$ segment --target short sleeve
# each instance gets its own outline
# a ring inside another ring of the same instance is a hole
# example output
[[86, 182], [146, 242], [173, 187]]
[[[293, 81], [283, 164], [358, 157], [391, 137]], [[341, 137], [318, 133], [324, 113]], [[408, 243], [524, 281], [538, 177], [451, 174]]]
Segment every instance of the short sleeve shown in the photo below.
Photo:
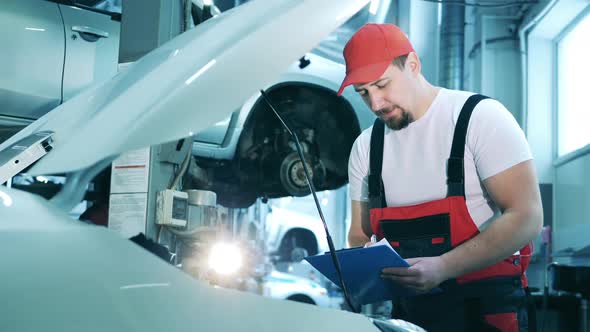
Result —
[[480, 102], [474, 110], [468, 129], [468, 140], [467, 144], [473, 155], [475, 163], [480, 179], [483, 180], [499, 173], [519, 163], [532, 159], [532, 155], [528, 143], [522, 130], [511, 113], [497, 100], [487, 99]]
[[367, 130], [362, 133], [355, 141], [351, 150], [348, 167], [348, 173], [350, 189], [350, 196], [351, 200], [367, 202], [369, 200], [368, 195], [368, 182], [369, 156], [370, 130]]

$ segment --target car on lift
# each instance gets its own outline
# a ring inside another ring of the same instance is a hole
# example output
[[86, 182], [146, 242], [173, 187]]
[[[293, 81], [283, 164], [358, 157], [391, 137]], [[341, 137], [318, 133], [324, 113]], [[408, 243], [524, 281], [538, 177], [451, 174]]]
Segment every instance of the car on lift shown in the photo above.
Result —
[[[258, 93], [249, 99], [226, 119], [194, 136], [193, 152], [198, 170], [196, 173], [202, 182], [194, 181], [197, 188], [217, 192], [219, 204], [230, 207], [246, 207], [252, 204], [256, 198], [261, 197], [265, 199], [288, 196], [304, 196], [310, 194], [294, 139], [284, 127]], [[355, 139], [363, 129], [371, 125], [374, 118], [360, 97], [353, 91], [346, 89], [340, 98], [336, 93], [344, 76], [343, 65], [310, 52], [290, 66], [279, 78], [265, 88], [275, 108], [298, 135], [315, 188], [319, 191], [339, 188], [348, 182], [347, 168], [349, 152]]]

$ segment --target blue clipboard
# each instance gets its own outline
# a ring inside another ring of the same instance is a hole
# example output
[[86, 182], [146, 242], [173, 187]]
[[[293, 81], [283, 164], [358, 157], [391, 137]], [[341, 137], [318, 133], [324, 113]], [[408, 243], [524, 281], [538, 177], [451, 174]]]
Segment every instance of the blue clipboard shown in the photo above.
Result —
[[[380, 277], [382, 269], [386, 267], [410, 267], [409, 263], [404, 260], [393, 248], [385, 245], [376, 245], [372, 246], [338, 250], [336, 253], [340, 262], [343, 278], [348, 291], [354, 303], [359, 304], [366, 304], [390, 300], [395, 297], [400, 297], [416, 295], [416, 292], [408, 288], [396, 284], [390, 281], [385, 280]], [[314, 256], [304, 257], [308, 262], [336, 285], [340, 288], [340, 282], [329, 251], [328, 253]]]

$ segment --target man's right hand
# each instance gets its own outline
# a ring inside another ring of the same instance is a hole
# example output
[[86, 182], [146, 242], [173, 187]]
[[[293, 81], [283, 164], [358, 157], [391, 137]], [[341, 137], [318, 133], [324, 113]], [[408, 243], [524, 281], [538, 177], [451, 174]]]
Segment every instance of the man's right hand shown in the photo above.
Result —
[[368, 247], [377, 243], [376, 236], [373, 234], [370, 239], [370, 241], [365, 243], [364, 246], [364, 248]]

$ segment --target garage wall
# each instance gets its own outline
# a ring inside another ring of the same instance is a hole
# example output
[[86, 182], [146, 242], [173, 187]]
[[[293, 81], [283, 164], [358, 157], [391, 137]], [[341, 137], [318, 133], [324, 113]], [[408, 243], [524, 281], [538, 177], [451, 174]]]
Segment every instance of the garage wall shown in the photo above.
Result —
[[524, 115], [526, 130], [535, 159], [538, 174], [541, 182], [553, 183], [553, 211], [551, 216], [553, 220], [553, 253], [568, 249], [578, 250], [590, 243], [587, 235], [590, 234], [590, 149], [584, 148], [557, 159], [557, 124], [556, 68], [555, 47], [556, 39], [566, 26], [579, 14], [588, 7], [588, 2], [583, 0], [563, 0], [561, 1], [548, 1], [534, 8], [521, 26], [521, 31], [526, 40], [526, 66], [525, 71], [526, 95]]

